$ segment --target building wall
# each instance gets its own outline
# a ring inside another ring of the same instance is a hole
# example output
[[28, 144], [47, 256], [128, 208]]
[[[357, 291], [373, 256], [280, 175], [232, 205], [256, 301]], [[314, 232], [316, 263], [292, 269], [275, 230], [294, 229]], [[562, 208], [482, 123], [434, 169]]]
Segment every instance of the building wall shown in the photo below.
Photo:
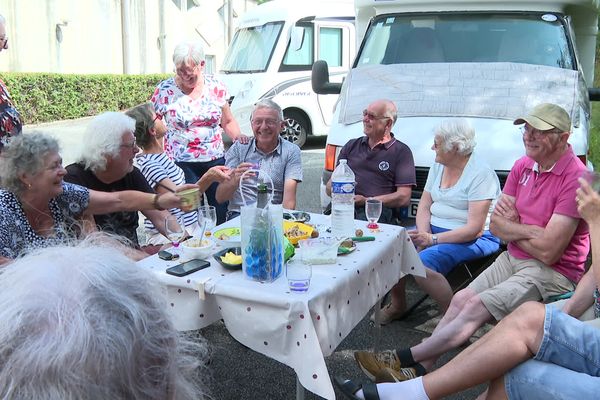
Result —
[[[227, 6], [224, 0], [195, 0], [188, 11], [188, 0], [0, 0], [0, 12], [7, 19], [7, 34], [9, 38], [9, 50], [0, 53], [0, 71], [23, 72], [90, 73], [130, 73], [135, 74], [169, 72], [173, 70], [171, 55], [176, 44], [182, 40], [200, 40], [204, 45], [206, 54], [214, 61], [216, 70], [220, 66], [227, 48]], [[235, 13], [242, 15], [245, 10], [256, 5], [256, 0], [232, 0]], [[124, 48], [129, 50], [124, 62]], [[125, 27], [122, 22], [122, 15], [126, 15]]]

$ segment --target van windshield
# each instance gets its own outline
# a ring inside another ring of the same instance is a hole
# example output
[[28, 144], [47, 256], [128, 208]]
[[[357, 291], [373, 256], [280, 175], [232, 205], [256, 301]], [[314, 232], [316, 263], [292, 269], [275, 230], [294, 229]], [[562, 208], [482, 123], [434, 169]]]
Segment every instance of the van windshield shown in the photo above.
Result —
[[463, 14], [451, 13], [443, 15], [438, 14], [384, 15], [377, 17], [371, 24], [366, 34], [363, 48], [357, 60], [357, 65], [443, 62], [513, 62], [573, 69], [575, 64], [573, 55], [568, 43], [564, 22], [560, 15], [550, 14], [523, 14], [475, 13]]
[[223, 73], [244, 73], [263, 72], [267, 69], [280, 33], [285, 22], [281, 21], [279, 22], [270, 22], [260, 26], [239, 29], [236, 33], [228, 49], [224, 59], [221, 71]]

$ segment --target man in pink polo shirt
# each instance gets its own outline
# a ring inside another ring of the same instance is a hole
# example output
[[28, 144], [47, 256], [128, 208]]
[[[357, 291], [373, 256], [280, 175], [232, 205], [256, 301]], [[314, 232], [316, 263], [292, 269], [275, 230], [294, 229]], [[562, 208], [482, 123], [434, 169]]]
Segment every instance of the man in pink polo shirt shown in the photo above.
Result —
[[360, 366], [368, 375], [376, 376], [386, 367], [396, 371], [380, 379], [400, 381], [425, 374], [442, 354], [463, 344], [483, 324], [492, 320], [500, 320], [524, 302], [544, 300], [551, 296], [573, 290], [584, 272], [584, 265], [589, 249], [589, 233], [587, 225], [578, 214], [576, 200], [577, 179], [586, 171], [583, 163], [576, 157], [568, 143], [572, 123], [567, 112], [557, 105], [545, 103], [537, 106], [526, 116], [516, 119], [513, 124], [521, 125], [526, 154], [514, 164], [491, 219], [490, 230], [496, 236], [509, 243], [508, 250], [500, 255], [495, 262], [469, 285], [454, 296], [446, 313], [431, 336], [421, 343], [410, 348], [384, 351], [361, 356]]

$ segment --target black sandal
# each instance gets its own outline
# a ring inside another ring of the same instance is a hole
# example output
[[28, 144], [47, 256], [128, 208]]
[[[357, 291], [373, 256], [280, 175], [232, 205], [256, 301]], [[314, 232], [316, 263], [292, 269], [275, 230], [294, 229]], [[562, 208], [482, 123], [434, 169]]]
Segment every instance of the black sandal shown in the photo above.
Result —
[[369, 382], [362, 384], [358, 384], [350, 380], [345, 380], [341, 378], [336, 376], [334, 380], [335, 385], [339, 388], [344, 395], [350, 399], [355, 400], [361, 400], [356, 396], [356, 392], [362, 389], [365, 400], [380, 400], [378, 393], [376, 384]]

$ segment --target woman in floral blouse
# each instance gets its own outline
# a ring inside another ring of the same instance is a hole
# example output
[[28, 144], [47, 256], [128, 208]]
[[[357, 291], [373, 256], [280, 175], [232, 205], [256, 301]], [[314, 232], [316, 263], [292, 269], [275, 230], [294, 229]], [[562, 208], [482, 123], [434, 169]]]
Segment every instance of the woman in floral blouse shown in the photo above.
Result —
[[[162, 117], [167, 126], [165, 151], [184, 172], [187, 183], [194, 183], [213, 166], [224, 165], [224, 154], [223, 133], [227, 134], [232, 141], [239, 140], [245, 143], [249, 139], [241, 135], [239, 126], [233, 115], [229, 106], [227, 89], [222, 83], [211, 75], [204, 75], [205, 61], [204, 51], [198, 42], [183, 42], [176, 46], [173, 56], [176, 76], [160, 82], [152, 96], [152, 100], [156, 113]], [[210, 204], [216, 206], [218, 222], [224, 222], [227, 204], [218, 204], [215, 198], [216, 183], [208, 188], [206, 192]]]
[[[22, 124], [20, 116], [14, 105], [4, 82], [0, 78], [0, 152], [10, 139], [10, 138], [21, 133], [22, 129]], [[6, 31], [6, 22], [4, 17], [0, 14], [0, 51], [8, 49], [8, 37]]]

